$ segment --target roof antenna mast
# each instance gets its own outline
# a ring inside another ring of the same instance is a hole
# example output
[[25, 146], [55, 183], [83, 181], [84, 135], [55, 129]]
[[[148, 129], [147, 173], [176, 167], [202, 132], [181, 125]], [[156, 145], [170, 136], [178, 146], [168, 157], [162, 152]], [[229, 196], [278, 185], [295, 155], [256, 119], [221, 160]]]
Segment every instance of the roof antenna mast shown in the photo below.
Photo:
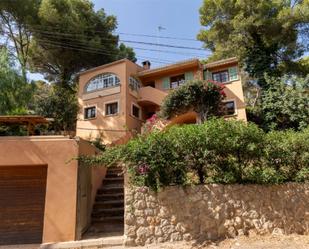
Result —
[[[157, 28], [157, 45], [159, 45], [159, 39], [161, 31], [165, 30], [167, 29], [162, 26], [160, 24]], [[158, 54], [158, 55], [160, 59], [159, 51]]]

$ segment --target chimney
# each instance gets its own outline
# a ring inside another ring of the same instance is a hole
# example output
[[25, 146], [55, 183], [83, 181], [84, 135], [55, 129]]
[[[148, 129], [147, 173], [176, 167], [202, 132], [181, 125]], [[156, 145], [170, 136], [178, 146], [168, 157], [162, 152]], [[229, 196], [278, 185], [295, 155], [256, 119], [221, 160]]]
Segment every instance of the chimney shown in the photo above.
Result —
[[150, 61], [146, 60], [148, 61], [143, 61], [142, 63], [144, 70], [150, 69], [151, 64]]

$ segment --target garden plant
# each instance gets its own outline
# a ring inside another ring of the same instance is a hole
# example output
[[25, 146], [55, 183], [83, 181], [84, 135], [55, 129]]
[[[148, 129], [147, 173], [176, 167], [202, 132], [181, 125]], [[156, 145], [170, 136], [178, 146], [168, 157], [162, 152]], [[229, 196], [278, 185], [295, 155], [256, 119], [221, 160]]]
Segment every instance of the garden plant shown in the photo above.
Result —
[[302, 182], [309, 181], [309, 128], [299, 131], [288, 130], [284, 131], [274, 131], [267, 133], [254, 124], [233, 120], [225, 120], [221, 118], [209, 120], [201, 125], [193, 124], [169, 127], [163, 130], [154, 130], [149, 133], [138, 136], [125, 145], [107, 148], [105, 152], [95, 157], [84, 157], [80, 159], [85, 165], [100, 165], [109, 167], [121, 164], [128, 171], [131, 183], [138, 186], [147, 186], [154, 190], [158, 190], [163, 187], [171, 185], [185, 185], [211, 183], [232, 184], [236, 183], [243, 184], [277, 184], [287, 182]]

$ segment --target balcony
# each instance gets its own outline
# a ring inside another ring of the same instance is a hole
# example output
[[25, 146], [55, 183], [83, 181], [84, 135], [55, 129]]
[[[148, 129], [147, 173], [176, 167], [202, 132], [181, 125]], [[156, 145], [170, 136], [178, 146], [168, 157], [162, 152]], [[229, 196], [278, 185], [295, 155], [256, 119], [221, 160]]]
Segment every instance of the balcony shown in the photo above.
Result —
[[173, 81], [170, 83], [171, 89], [175, 89], [185, 84], [186, 82], [187, 81], [183, 79], [178, 81]]
[[148, 86], [146, 87], [144, 87], [140, 88], [139, 93], [139, 95], [138, 104], [142, 106], [153, 105], [161, 106], [163, 100], [166, 96], [168, 94], [158, 89]]

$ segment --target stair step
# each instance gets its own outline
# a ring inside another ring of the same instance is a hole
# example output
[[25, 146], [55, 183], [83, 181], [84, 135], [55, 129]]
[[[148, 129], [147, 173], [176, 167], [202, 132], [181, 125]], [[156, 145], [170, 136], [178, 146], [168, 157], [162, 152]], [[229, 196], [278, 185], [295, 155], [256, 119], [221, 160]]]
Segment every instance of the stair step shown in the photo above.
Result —
[[120, 180], [124, 181], [124, 180], [123, 176], [120, 176], [116, 177], [107, 177], [102, 180], [105, 181], [112, 181], [110, 182], [115, 181], [120, 181]]
[[123, 186], [124, 182], [124, 179], [119, 177], [120, 178], [116, 178], [115, 177], [111, 178], [105, 178], [103, 181], [103, 186], [111, 184], [122, 184]]
[[94, 225], [93, 223], [89, 229], [89, 233], [103, 233], [101, 232], [107, 233], [111, 233], [118, 232], [123, 234], [124, 230], [124, 225], [119, 225], [107, 224], [95, 223]]
[[124, 209], [123, 207], [121, 208], [110, 208], [94, 209], [92, 213], [92, 217], [108, 217], [119, 216], [123, 216], [124, 214]]
[[101, 201], [118, 200], [123, 200], [124, 198], [124, 193], [106, 193], [104, 194], [98, 194], [96, 197], [96, 201]]
[[102, 186], [98, 189], [93, 208], [91, 216], [91, 226], [87, 234], [91, 234], [95, 236], [99, 234], [116, 233], [123, 234], [124, 230], [124, 183], [123, 168], [108, 168], [105, 178], [102, 182]]
[[124, 207], [124, 201], [123, 199], [119, 199], [117, 200], [112, 200], [100, 201], [96, 201], [94, 205], [93, 209], [100, 208], [113, 208]]
[[122, 173], [123, 171], [123, 169], [121, 168], [108, 168], [107, 171], [107, 173]]
[[105, 178], [116, 177], [122, 177], [122, 173], [117, 173], [107, 172], [105, 176]]
[[112, 224], [116, 223], [114, 224], [124, 224], [124, 216], [112, 216], [110, 217], [93, 217], [92, 220], [92, 224], [97, 223], [101, 223]]
[[123, 172], [121, 171], [118, 172], [118, 171], [111, 172], [107, 171], [106, 176], [107, 177], [123, 177]]
[[103, 186], [102, 188], [98, 189], [97, 194], [107, 194], [118, 193], [122, 193], [124, 192], [124, 188], [123, 185], [115, 184], [116, 185], [111, 185]]

